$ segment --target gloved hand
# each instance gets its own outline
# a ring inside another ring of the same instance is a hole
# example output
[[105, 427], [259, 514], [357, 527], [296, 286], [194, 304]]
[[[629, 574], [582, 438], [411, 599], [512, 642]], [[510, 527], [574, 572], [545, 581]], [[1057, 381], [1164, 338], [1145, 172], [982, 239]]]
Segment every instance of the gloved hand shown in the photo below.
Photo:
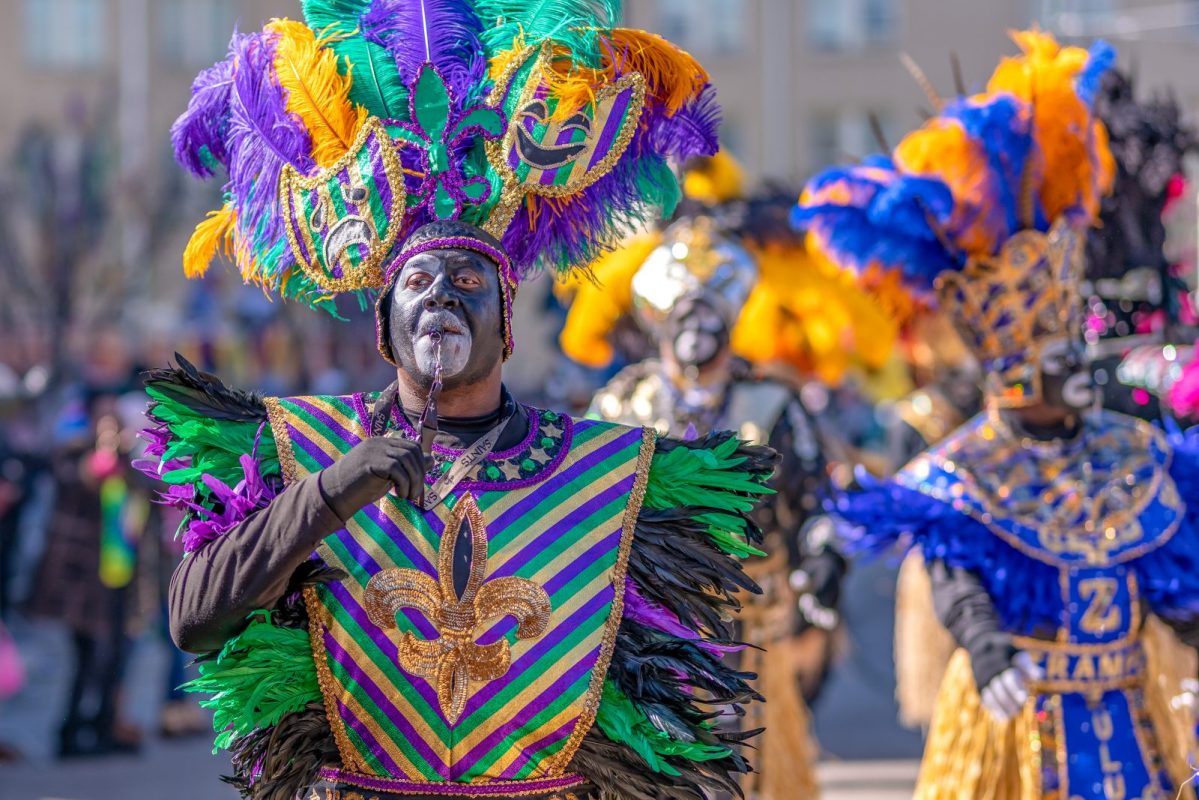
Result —
[[1005, 722], [1019, 714], [1029, 697], [1028, 682], [1041, 680], [1045, 677], [1043, 671], [1033, 663], [1031, 657], [1025, 652], [1020, 651], [1013, 656], [1010, 667], [1001, 672], [988, 682], [981, 692], [981, 703], [997, 721]]
[[319, 473], [319, 486], [326, 501], [343, 523], [365, 506], [371, 504], [393, 489], [399, 498], [418, 503], [424, 493], [425, 459], [418, 443], [401, 437], [369, 437], [356, 445], [336, 462]]

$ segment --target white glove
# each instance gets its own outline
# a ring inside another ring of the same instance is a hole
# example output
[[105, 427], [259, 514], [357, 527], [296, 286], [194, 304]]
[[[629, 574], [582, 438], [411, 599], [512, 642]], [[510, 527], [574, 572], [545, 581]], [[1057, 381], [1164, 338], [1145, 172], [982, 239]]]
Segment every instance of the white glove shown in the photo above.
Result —
[[1024, 652], [1019, 652], [1012, 658], [1012, 666], [1000, 673], [985, 686], [981, 693], [981, 701], [984, 708], [999, 722], [1006, 722], [1018, 714], [1029, 698], [1027, 682], [1042, 680], [1045, 675], [1040, 668], [1034, 665], [1030, 656]]

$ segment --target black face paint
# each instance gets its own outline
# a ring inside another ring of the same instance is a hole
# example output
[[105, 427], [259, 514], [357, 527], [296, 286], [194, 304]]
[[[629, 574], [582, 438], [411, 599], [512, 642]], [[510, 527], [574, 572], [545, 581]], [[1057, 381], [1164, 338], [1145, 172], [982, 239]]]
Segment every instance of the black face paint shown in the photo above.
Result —
[[665, 324], [665, 334], [674, 358], [681, 367], [703, 368], [725, 353], [729, 346], [731, 333], [722, 315], [708, 302], [700, 298], [681, 301], [675, 306]]
[[388, 329], [390, 346], [398, 366], [425, 388], [432, 385], [435, 367], [433, 360], [433, 331], [441, 332], [441, 362], [445, 388], [468, 385], [486, 377], [503, 358], [502, 309], [497, 265], [483, 255], [468, 250], [448, 248], [431, 250], [414, 256], [401, 269], [393, 285], [388, 306]]
[[1094, 397], [1093, 385], [1083, 349], [1080, 344], [1065, 340], [1058, 340], [1046, 344], [1041, 353], [1039, 367], [1041, 371], [1042, 401], [1048, 406], [1070, 410], [1078, 410], [1090, 406]]

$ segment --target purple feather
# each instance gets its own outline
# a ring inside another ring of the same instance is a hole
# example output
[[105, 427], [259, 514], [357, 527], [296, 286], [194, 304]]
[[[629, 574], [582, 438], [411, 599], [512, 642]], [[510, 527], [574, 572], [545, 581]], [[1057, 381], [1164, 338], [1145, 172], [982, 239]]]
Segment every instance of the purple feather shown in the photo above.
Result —
[[197, 177], [205, 178], [213, 176], [213, 161], [228, 167], [228, 151], [226, 145], [230, 113], [229, 102], [232, 91], [235, 59], [234, 53], [240, 43], [246, 36], [235, 32], [230, 42], [229, 55], [223, 60], [200, 72], [192, 84], [191, 95], [186, 111], [178, 117], [171, 129], [171, 138], [177, 162]]
[[477, 89], [483, 77], [486, 65], [480, 40], [481, 24], [470, 5], [464, 0], [376, 0], [360, 20], [364, 38], [385, 47], [395, 59], [402, 81], [409, 86], [415, 81], [421, 66], [427, 62], [434, 64], [445, 80], [453, 97], [461, 104], [473, 98], [468, 97], [472, 89]]
[[255, 33], [235, 42], [234, 55], [236, 60], [233, 89], [230, 100], [231, 114], [228, 139], [229, 161], [229, 189], [238, 217], [238, 226], [245, 239], [256, 242], [256, 250], [267, 249], [283, 235], [277, 199], [277, 186], [283, 167], [290, 164], [305, 174], [313, 169], [310, 137], [302, 122], [286, 110], [286, 93], [275, 77], [273, 62], [276, 38], [273, 34]]
[[634, 581], [626, 576], [624, 602], [624, 618], [674, 637], [695, 642], [701, 648], [709, 653], [718, 657], [745, 649], [740, 645], [722, 645], [704, 639], [701, 634], [683, 624], [674, 613], [641, 595]]
[[611, 171], [567, 202], [540, 202], [539, 213], [531, 218], [528, 208], [522, 207], [501, 240], [513, 263], [524, 275], [538, 262], [559, 271], [589, 263], [600, 254], [615, 247], [621, 238], [637, 228], [647, 216], [646, 206], [661, 206], [664, 215], [672, 212], [679, 196], [678, 182], [664, 157], [653, 149], [650, 133], [642, 127], [634, 136], [626, 152]]
[[683, 162], [692, 157], [713, 155], [719, 149], [718, 132], [721, 121], [721, 108], [717, 102], [715, 89], [709, 83], [695, 100], [684, 106], [673, 116], [660, 116], [650, 124], [651, 149]]

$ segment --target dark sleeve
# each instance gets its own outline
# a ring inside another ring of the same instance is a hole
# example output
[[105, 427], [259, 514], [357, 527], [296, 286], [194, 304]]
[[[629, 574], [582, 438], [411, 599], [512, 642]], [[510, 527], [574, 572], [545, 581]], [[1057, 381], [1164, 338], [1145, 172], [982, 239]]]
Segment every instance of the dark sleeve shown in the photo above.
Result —
[[1011, 665], [1011, 659], [1017, 652], [1008, 633], [1003, 630], [997, 612], [978, 575], [970, 570], [948, 566], [943, 561], [933, 561], [929, 566], [934, 608], [938, 618], [962, 647], [969, 653], [977, 687], [981, 690], [996, 676]]
[[801, 541], [801, 532], [809, 518], [819, 511], [821, 499], [827, 486], [826, 463], [814, 422], [797, 398], [793, 398], [784, 408], [769, 437], [768, 446], [779, 454], [780, 460], [768, 485], [777, 492], [753, 511], [753, 520], [765, 533], [777, 532], [786, 543], [789, 564], [793, 568], [798, 567], [802, 557], [814, 553], [805, 553]]
[[218, 650], [245, 625], [246, 617], [254, 610], [270, 607], [286, 590], [293, 572], [308, 558], [321, 540], [344, 524], [329, 507], [319, 487], [319, 473], [298, 482], [281, 492], [269, 505], [251, 514], [243, 522], [189, 554], [172, 574], [168, 597], [171, 636], [180, 649], [195, 653]]

